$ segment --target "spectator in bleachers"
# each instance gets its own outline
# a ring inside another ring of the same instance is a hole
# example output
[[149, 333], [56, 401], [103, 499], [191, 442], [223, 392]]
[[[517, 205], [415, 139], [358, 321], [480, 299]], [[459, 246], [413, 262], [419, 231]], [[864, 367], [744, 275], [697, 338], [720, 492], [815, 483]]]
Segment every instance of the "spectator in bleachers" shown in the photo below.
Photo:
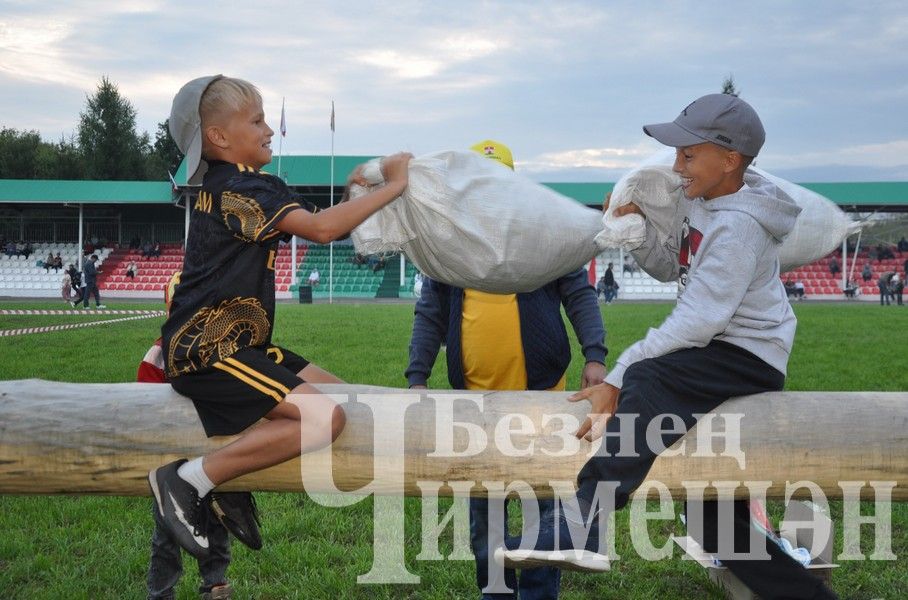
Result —
[[317, 269], [313, 269], [310, 273], [307, 280], [309, 285], [313, 287], [317, 287], [320, 283], [320, 274]]
[[134, 261], [130, 261], [128, 265], [126, 270], [125, 275], [131, 279], [135, 278], [138, 272], [138, 267]]
[[841, 268], [838, 261], [836, 256], [833, 255], [830, 259], [828, 265], [830, 273], [834, 278], [840, 271], [841, 273]]
[[795, 295], [799, 301], [806, 299], [805, 291], [805, 287], [802, 281], [799, 280], [794, 283]]
[[609, 262], [606, 270], [597, 287], [597, 298], [602, 293], [605, 304], [610, 304], [615, 298], [617, 294], [618, 285], [615, 280], [613, 270], [613, 263]]
[[880, 301], [881, 305], [890, 305], [889, 279], [893, 273], [883, 273], [878, 280], [877, 283], [880, 294]]
[[150, 257], [153, 249], [151, 242], [146, 242], [146, 243], [142, 245], [142, 257], [145, 258]]
[[85, 244], [83, 251], [83, 255], [86, 256], [90, 256], [95, 251], [95, 247], [93, 243], [89, 240]]
[[795, 290], [795, 285], [790, 275], [789, 275], [783, 285], [786, 292], [787, 297], [790, 298], [795, 295], [796, 291]]
[[622, 268], [624, 273], [628, 273], [632, 274], [637, 270], [636, 264], [634, 260], [630, 254], [626, 254], [624, 258], [624, 263]]
[[418, 271], [414, 272], [413, 285], [413, 292], [414, 296], [418, 299], [421, 297], [421, 293], [423, 285], [423, 275]]
[[46, 258], [43, 262], [43, 265], [47, 274], [54, 265], [54, 257], [52, 252], [49, 252]]
[[906, 275], [908, 275], [908, 259], [906, 259], [903, 266], [903, 270]]
[[63, 269], [63, 260], [59, 251], [54, 258], [53, 265], [55, 272], [59, 272], [59, 270]]
[[905, 236], [902, 236], [897, 245], [897, 250], [901, 253], [908, 251], [908, 240], [906, 240]]
[[352, 264], [353, 264], [358, 268], [363, 265], [367, 264], [367, 258], [362, 254], [357, 251], [351, 259], [350, 259]]
[[904, 282], [897, 273], [894, 272], [889, 284], [890, 293], [893, 300], [896, 301], [897, 305], [903, 305], [903, 296]]
[[64, 271], [61, 283], [61, 295], [64, 301], [70, 304], [74, 308], [75, 304], [72, 297], [72, 280], [70, 275], [68, 271]]
[[66, 273], [69, 277], [72, 292], [71, 297], [65, 299], [69, 301], [74, 309], [81, 301], [84, 294], [82, 290], [82, 282], [80, 273], [73, 264], [69, 264]]
[[33, 253], [33, 248], [31, 242], [26, 242], [20, 241], [17, 246], [18, 254], [26, 259]]
[[889, 246], [887, 246], [882, 243], [880, 243], [877, 248], [877, 255], [879, 260], [891, 259], [895, 258], [894, 254]]
[[870, 281], [872, 278], [872, 269], [869, 262], [864, 265], [861, 273], [863, 281], [866, 282]]
[[92, 254], [85, 263], [84, 268], [84, 274], [85, 290], [82, 299], [84, 309], [88, 309], [90, 297], [94, 295], [97, 309], [102, 309], [107, 307], [101, 303], [99, 291], [97, 285], [97, 276], [99, 271], [96, 266], [98, 258], [97, 254]]
[[370, 255], [368, 258], [367, 265], [373, 272], [377, 272], [385, 268], [385, 261], [384, 257], [375, 255]]
[[18, 251], [16, 243], [12, 241], [6, 243], [4, 250], [5, 254], [9, 257], [13, 256], [18, 255]]
[[156, 241], [155, 241], [154, 245], [153, 245], [150, 253], [149, 256], [153, 257], [157, 257], [161, 256], [161, 247], [160, 242]]
[[857, 283], [852, 280], [848, 280], [844, 292], [846, 298], [853, 299], [860, 293], [860, 288]]

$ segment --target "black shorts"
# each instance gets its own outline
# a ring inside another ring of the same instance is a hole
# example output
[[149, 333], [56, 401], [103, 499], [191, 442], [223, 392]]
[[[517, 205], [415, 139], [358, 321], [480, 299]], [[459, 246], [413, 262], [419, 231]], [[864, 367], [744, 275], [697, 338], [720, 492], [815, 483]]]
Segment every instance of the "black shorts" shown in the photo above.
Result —
[[260, 420], [288, 395], [295, 387], [305, 381], [297, 374], [310, 363], [306, 359], [286, 349], [271, 345], [267, 349], [259, 347], [245, 348], [202, 371], [180, 376], [171, 380], [172, 387], [179, 393], [190, 398], [194, 404], [207, 436], [232, 435], [240, 432]]

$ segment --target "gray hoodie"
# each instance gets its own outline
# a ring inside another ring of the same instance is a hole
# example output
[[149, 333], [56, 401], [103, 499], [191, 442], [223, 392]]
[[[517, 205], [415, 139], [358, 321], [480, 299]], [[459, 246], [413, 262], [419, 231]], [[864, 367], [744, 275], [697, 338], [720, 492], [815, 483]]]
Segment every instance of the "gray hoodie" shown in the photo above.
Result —
[[675, 232], [664, 240], [647, 221], [647, 237], [642, 246], [632, 253], [644, 270], [661, 281], [679, 280], [679, 295], [676, 307], [659, 327], [650, 329], [645, 337], [623, 352], [605, 381], [621, 388], [625, 370], [637, 361], [660, 356], [682, 349], [705, 346], [716, 339], [744, 348], [785, 374], [797, 323], [780, 279], [779, 246], [792, 229], [801, 210], [790, 197], [765, 178], [751, 171], [746, 171], [743, 187], [736, 193], [705, 201], [701, 198], [678, 202]]

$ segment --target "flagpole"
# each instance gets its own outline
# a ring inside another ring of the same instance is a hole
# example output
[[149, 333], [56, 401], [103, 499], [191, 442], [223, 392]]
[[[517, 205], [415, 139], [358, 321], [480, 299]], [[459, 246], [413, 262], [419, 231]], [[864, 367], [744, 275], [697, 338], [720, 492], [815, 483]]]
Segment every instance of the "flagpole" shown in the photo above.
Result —
[[[335, 122], [334, 101], [332, 100], [331, 120], [330, 124], [331, 130], [331, 145], [330, 168], [330, 206], [333, 207], [334, 203], [334, 142]], [[334, 243], [332, 240], [329, 245], [329, 304], [333, 302], [333, 289]]]
[[283, 139], [285, 135], [286, 130], [285, 123], [285, 98], [282, 98], [282, 106], [280, 128], [279, 152], [278, 169], [278, 177], [285, 181], [285, 179], [281, 170], [282, 158], [282, 149]]
[[[282, 171], [282, 150], [283, 140], [286, 134], [285, 103], [285, 97], [282, 97], [282, 105], [280, 125], [279, 155], [278, 166], [278, 177], [286, 183], [286, 179]], [[292, 235], [291, 240], [291, 286], [298, 284], [297, 272], [298, 268], [297, 261], [297, 235]]]

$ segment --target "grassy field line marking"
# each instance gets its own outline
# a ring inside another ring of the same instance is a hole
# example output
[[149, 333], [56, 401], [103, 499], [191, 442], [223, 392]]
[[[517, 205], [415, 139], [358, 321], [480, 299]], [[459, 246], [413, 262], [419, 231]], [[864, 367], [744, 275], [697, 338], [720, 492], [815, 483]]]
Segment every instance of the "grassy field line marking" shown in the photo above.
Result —
[[66, 330], [99, 325], [152, 318], [159, 316], [164, 316], [164, 311], [149, 311], [151, 313], [134, 316], [105, 320], [71, 324], [27, 328], [0, 330], [0, 337], [6, 337], [50, 332]]

